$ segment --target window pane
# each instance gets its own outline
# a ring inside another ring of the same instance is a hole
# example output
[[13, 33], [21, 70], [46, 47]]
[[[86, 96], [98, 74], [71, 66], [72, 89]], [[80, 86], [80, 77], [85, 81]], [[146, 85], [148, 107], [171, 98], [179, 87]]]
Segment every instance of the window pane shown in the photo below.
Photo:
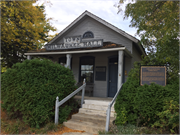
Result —
[[86, 81], [87, 82], [91, 82], [92, 83], [94, 79], [94, 74], [93, 70], [94, 66], [94, 58], [90, 57], [85, 57], [81, 58], [80, 64], [81, 62], [80, 69], [81, 67], [80, 76], [80, 81], [82, 82], [85, 77]]
[[93, 65], [86, 65], [86, 70], [90, 70], [93, 71]]
[[81, 70], [86, 70], [93, 71], [93, 65], [81, 65]]
[[86, 65], [86, 70], [93, 70], [93, 65]]
[[81, 80], [83, 80], [85, 78], [87, 82], [93, 82], [93, 71], [81, 71]]
[[81, 71], [81, 76], [85, 76], [85, 72], [87, 71]]
[[93, 71], [81, 71], [81, 76], [85, 76], [83, 77], [89, 76], [93, 76]]
[[86, 65], [81, 65], [81, 70], [85, 70], [86, 69]]

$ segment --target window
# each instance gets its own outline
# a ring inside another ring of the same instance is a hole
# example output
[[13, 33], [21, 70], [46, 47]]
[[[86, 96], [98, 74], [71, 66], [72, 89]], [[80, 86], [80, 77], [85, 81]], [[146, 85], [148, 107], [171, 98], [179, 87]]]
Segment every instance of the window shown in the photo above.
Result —
[[83, 38], [94, 38], [94, 36], [92, 32], [90, 31], [88, 31], [83, 34]]
[[94, 81], [94, 57], [90, 56], [84, 56], [86, 57], [81, 57], [80, 60], [80, 80], [78, 81], [82, 82], [84, 79], [85, 78], [87, 83], [93, 83]]

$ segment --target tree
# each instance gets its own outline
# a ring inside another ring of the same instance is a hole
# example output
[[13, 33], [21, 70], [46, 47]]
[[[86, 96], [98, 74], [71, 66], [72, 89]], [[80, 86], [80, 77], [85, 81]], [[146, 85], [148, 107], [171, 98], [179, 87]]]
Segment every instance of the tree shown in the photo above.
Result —
[[[137, 28], [137, 35], [139, 35], [141, 39], [141, 42], [145, 48], [147, 48], [149, 52], [148, 58], [146, 58], [146, 60], [148, 59], [152, 61], [151, 65], [152, 64], [165, 64], [169, 66], [171, 73], [175, 73], [177, 77], [178, 75], [178, 59], [179, 51], [178, 47], [179, 43], [179, 2], [177, 1], [135, 1], [131, 0], [135, 3], [128, 3], [125, 9], [124, 19], [130, 17], [132, 18], [130, 24], [131, 22], [130, 27], [134, 27]], [[121, 12], [121, 4], [126, 0], [120, 0], [119, 5], [118, 3], [119, 12]]]
[[38, 49], [42, 47], [44, 43], [48, 41], [49, 33], [49, 31], [53, 31], [57, 30], [49, 23], [50, 19], [46, 18], [44, 5], [38, 6], [34, 6], [33, 4], [37, 1], [2, 1], [1, 3], [0, 1], [1, 13], [1, 61], [2, 67], [6, 67], [8, 68], [12, 67], [12, 65], [18, 62], [21, 62], [26, 59], [25, 53], [30, 50]]

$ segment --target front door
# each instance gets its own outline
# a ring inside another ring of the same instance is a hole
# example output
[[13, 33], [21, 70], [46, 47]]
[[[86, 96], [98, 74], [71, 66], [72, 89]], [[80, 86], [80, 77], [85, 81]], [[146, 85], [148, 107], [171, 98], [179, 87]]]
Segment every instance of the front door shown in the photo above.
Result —
[[108, 97], [114, 97], [117, 91], [117, 79], [118, 75], [117, 77], [118, 71], [118, 66], [117, 62], [112, 62], [114, 63], [109, 63], [109, 81], [108, 79], [109, 83], [108, 87], [109, 85], [108, 90]]

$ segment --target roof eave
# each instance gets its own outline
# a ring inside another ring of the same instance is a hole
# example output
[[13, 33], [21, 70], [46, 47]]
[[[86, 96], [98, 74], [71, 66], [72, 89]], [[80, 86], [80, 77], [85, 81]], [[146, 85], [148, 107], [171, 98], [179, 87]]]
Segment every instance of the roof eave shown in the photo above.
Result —
[[115, 48], [101, 49], [93, 50], [95, 49], [89, 50], [83, 50], [73, 51], [69, 51], [55, 52], [38, 52], [34, 53], [36, 52], [32, 53], [25, 53], [25, 55], [32, 55], [30, 56], [35, 55], [50, 55], [65, 54], [69, 54], [84, 53], [89, 53], [102, 52], [113, 51], [117, 51], [124, 50], [126, 54], [128, 57], [132, 57], [131, 51], [130, 53], [125, 47], [121, 47], [119, 48]]

